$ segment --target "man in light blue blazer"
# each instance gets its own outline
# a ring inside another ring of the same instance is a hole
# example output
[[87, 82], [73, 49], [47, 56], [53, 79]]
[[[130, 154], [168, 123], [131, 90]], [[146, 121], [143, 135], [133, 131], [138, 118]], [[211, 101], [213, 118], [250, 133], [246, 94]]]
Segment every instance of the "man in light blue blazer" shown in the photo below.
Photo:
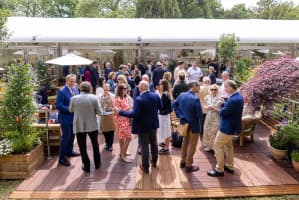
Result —
[[[243, 98], [237, 90], [237, 86], [235, 82], [231, 80], [224, 81], [224, 86], [225, 90], [229, 95], [227, 102], [223, 103], [220, 112], [220, 126], [215, 139], [214, 146], [217, 163], [216, 168], [208, 171], [208, 175], [214, 177], [224, 176], [224, 171], [232, 174], [234, 173], [233, 164], [233, 145], [232, 141], [234, 134], [241, 134], [241, 126], [242, 114], [244, 102]], [[224, 152], [226, 152], [226, 163], [224, 157]]]
[[192, 172], [200, 170], [198, 166], [193, 165], [193, 157], [195, 153], [202, 124], [201, 125], [201, 120], [203, 116], [200, 101], [196, 93], [198, 93], [200, 88], [198, 81], [190, 81], [188, 85], [190, 91], [181, 93], [178, 97], [173, 104], [173, 107], [177, 117], [180, 119], [180, 123], [183, 124], [188, 123], [189, 125], [188, 133], [184, 137], [182, 146], [181, 157], [180, 167], [186, 169], [186, 172]]
[[74, 114], [70, 112], [69, 111], [69, 106], [71, 97], [76, 95], [79, 94], [78, 89], [75, 85], [76, 81], [76, 75], [72, 74], [70, 74], [66, 76], [66, 85], [59, 90], [56, 99], [56, 106], [59, 112], [58, 116], [58, 120], [61, 126], [62, 132], [61, 144], [60, 146], [59, 161], [58, 163], [64, 166], [70, 166], [70, 162], [68, 161], [67, 156], [79, 156], [80, 154], [76, 152], [73, 151], [74, 134], [73, 133], [73, 120]]
[[140, 91], [140, 95], [134, 100], [133, 111], [116, 110], [115, 112], [121, 116], [130, 117], [128, 118], [133, 118], [132, 127], [132, 134], [138, 134], [141, 144], [142, 165], [140, 166], [144, 173], [149, 174], [149, 143], [151, 147], [151, 161], [152, 167], [156, 167], [156, 165], [158, 158], [158, 152], [157, 137], [156, 132], [159, 127], [158, 110], [162, 109], [162, 104], [159, 96], [155, 93], [149, 91], [149, 83], [146, 81], [141, 81], [139, 84]]

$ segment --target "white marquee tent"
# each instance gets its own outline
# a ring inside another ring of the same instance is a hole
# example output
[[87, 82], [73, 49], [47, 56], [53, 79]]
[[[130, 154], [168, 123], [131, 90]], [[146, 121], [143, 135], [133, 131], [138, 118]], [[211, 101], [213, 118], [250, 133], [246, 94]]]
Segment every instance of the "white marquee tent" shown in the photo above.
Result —
[[235, 33], [241, 43], [299, 43], [299, 20], [264, 20], [250, 19], [238, 20], [216, 19], [139, 19], [76, 18], [37, 18], [15, 17], [8, 17], [7, 27], [11, 35], [8, 42], [15, 43], [103, 43], [161, 43], [166, 42], [170, 43], [181, 42], [217, 42], [221, 34], [226, 33]]

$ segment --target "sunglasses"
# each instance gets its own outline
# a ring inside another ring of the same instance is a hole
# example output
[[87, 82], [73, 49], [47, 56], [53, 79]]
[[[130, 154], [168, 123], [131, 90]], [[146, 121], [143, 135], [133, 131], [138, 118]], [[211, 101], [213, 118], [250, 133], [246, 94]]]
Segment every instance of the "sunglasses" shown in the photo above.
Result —
[[217, 89], [209, 89], [212, 91], [217, 91]]

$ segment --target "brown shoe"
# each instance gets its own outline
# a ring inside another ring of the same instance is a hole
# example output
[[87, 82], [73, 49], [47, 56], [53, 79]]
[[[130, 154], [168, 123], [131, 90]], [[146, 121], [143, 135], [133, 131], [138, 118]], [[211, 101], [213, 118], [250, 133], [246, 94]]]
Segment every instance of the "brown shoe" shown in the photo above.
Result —
[[199, 170], [199, 167], [197, 166], [186, 166], [186, 172], [191, 173], [189, 172], [194, 172]]

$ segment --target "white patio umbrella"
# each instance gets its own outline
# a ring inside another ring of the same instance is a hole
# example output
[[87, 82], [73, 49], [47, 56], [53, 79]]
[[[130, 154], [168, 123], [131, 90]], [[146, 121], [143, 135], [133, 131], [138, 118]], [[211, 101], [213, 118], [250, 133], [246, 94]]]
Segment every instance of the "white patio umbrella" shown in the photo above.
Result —
[[72, 53], [69, 53], [65, 55], [57, 58], [46, 61], [47, 64], [63, 65], [88, 65], [92, 63], [93, 61], [89, 59], [76, 55]]

